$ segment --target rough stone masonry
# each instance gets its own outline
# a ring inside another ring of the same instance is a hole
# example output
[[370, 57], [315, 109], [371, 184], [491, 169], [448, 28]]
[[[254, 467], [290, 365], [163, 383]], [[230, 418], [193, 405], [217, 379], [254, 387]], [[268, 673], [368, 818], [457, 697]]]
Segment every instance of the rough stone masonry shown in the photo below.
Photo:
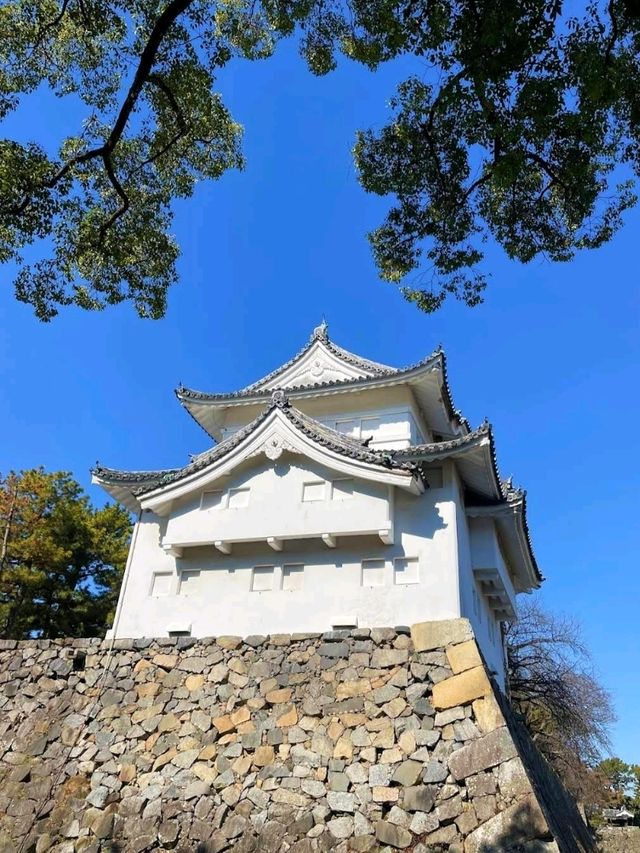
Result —
[[0, 641], [0, 851], [68, 853], [171, 851], [289, 853], [446, 850], [457, 853], [516, 850], [528, 853], [571, 853], [596, 849], [575, 806], [516, 721], [487, 673], [467, 620], [460, 619], [412, 626], [319, 634], [117, 641], [79, 640]]

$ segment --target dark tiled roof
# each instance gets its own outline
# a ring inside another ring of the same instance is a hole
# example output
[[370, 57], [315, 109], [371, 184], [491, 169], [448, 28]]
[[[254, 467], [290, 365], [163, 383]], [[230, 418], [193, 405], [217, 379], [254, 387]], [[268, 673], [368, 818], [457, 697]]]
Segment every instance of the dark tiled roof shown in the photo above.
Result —
[[120, 484], [131, 484], [133, 493], [139, 495], [184, 478], [205, 468], [224, 456], [235, 448], [259, 426], [277, 406], [294, 426], [318, 444], [347, 457], [382, 467], [403, 471], [421, 477], [421, 466], [410, 461], [395, 459], [390, 451], [370, 449], [361, 443], [323, 425], [291, 406], [284, 392], [275, 391], [269, 404], [254, 420], [208, 451], [197, 455], [189, 464], [184, 467], [152, 472], [130, 472], [98, 467], [91, 473], [105, 481]]
[[116, 484], [129, 485], [155, 484], [168, 474], [180, 470], [179, 468], [171, 469], [163, 469], [152, 471], [129, 471], [114, 469], [97, 464], [91, 471], [93, 475], [102, 480]]
[[519, 488], [514, 488], [509, 485], [506, 495], [506, 501], [510, 504], [521, 503], [521, 514], [523, 529], [526, 538], [532, 565], [539, 581], [543, 582], [545, 578], [538, 566], [534, 551], [527, 519], [526, 491]]
[[[287, 387], [287, 393], [295, 394], [321, 390], [344, 389], [363, 387], [377, 380], [399, 378], [410, 374], [418, 369], [439, 363], [442, 371], [443, 382], [442, 387], [442, 400], [451, 419], [470, 429], [468, 421], [454, 405], [446, 371], [446, 355], [439, 349], [420, 361], [404, 368], [380, 367], [375, 375], [348, 379], [338, 379], [305, 385]], [[207, 393], [180, 385], [175, 392], [181, 403], [198, 402], [223, 403], [227, 401], [243, 400], [260, 402], [268, 397], [270, 390], [262, 387], [270, 378], [280, 373], [283, 368], [279, 369], [259, 382], [234, 392]], [[331, 344], [335, 352], [346, 352]], [[305, 350], [284, 367], [294, 362]]]
[[437, 458], [468, 447], [472, 447], [482, 443], [483, 439], [488, 438], [493, 472], [498, 492], [501, 498], [505, 499], [507, 494], [499, 475], [496, 451], [492, 428], [489, 422], [485, 421], [481, 426], [465, 435], [451, 440], [411, 446], [400, 450], [392, 451], [395, 459], [418, 460], [427, 461], [429, 457]]
[[291, 393], [315, 390], [364, 385], [373, 380], [388, 377], [400, 377], [422, 367], [435, 363], [440, 362], [443, 375], [443, 401], [451, 417], [469, 428], [468, 422], [454, 406], [446, 372], [446, 358], [441, 346], [425, 358], [404, 368], [395, 368], [362, 358], [335, 344], [328, 337], [327, 327], [324, 323], [315, 329], [308, 343], [290, 360], [256, 382], [234, 392], [210, 393], [199, 391], [182, 386], [176, 389], [176, 394], [181, 401], [223, 402], [229, 400], [249, 398], [264, 399], [272, 389], [264, 388], [268, 383], [294, 364], [306, 354], [316, 341], [321, 341], [328, 350], [345, 362], [363, 370], [371, 375], [352, 379], [340, 379], [289, 387], [287, 391]]
[[[273, 376], [277, 376], [283, 369], [291, 364], [307, 350], [303, 350], [293, 359], [285, 365], [259, 382], [234, 392], [225, 392], [211, 393], [199, 391], [182, 386], [176, 388], [176, 395], [182, 400], [209, 401], [213, 402], [237, 399], [252, 398], [259, 400], [267, 398], [273, 389], [262, 387]], [[437, 360], [441, 353], [436, 351], [418, 363], [402, 369], [387, 367], [372, 376], [322, 381], [311, 384], [286, 387], [287, 393], [293, 393], [355, 385], [364, 385], [375, 379], [400, 376]], [[340, 349], [334, 346], [335, 351]]]
[[297, 362], [309, 351], [316, 341], [321, 341], [329, 351], [345, 362], [353, 366], [376, 375], [385, 375], [395, 372], [393, 368], [360, 357], [332, 343], [329, 338], [327, 325], [323, 322], [320, 326], [316, 327], [306, 345], [291, 359], [261, 379], [240, 390], [238, 394], [254, 393], [261, 390], [271, 390], [264, 388], [268, 383]]

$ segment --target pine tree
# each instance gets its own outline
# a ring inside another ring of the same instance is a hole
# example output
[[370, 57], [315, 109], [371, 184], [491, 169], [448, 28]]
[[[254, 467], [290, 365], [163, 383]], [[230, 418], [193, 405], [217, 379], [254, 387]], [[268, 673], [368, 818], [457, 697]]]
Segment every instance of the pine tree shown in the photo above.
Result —
[[0, 636], [13, 638], [71, 636], [94, 636], [103, 634], [113, 614], [127, 554], [132, 522], [127, 511], [114, 504], [95, 510], [77, 482], [66, 472], [49, 473], [37, 468], [0, 477]]

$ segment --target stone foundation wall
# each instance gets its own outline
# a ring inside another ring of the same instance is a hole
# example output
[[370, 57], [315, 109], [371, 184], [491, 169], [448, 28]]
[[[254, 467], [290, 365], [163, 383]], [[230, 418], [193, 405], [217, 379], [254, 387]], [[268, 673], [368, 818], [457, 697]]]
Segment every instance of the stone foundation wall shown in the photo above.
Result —
[[400, 628], [384, 628], [327, 634], [237, 638], [116, 641], [112, 650], [106, 640], [0, 642], [0, 851], [51, 851], [55, 853], [176, 850], [215, 853], [228, 850], [266, 853], [328, 851], [448, 850], [457, 853], [521, 850], [530, 853], [569, 852], [594, 849], [584, 827], [563, 833], [578, 813], [552, 815], [558, 794], [530, 768], [507, 707], [495, 694], [466, 619]]
[[640, 853], [640, 827], [633, 826], [629, 827], [619, 827], [607, 826], [599, 829], [597, 833], [597, 837], [600, 849], [604, 853]]

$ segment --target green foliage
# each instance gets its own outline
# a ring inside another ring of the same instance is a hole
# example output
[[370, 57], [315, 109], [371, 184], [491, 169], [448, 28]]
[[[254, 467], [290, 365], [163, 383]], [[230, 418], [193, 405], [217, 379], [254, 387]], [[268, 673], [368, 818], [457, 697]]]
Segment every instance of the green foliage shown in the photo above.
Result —
[[70, 636], [94, 636], [102, 634], [113, 617], [131, 533], [131, 519], [124, 509], [113, 504], [94, 510], [79, 485], [65, 472], [47, 473], [40, 468], [0, 477], [0, 636], [12, 638]]
[[596, 768], [596, 770], [604, 780], [610, 795], [609, 805], [624, 806], [632, 811], [640, 811], [640, 765], [629, 764], [617, 757], [610, 757], [600, 762]]
[[[314, 74], [331, 72], [341, 54], [370, 68], [402, 55], [414, 55], [420, 75], [402, 82], [392, 102], [392, 119], [381, 131], [361, 130], [353, 150], [361, 183], [367, 191], [396, 199], [384, 222], [369, 236], [381, 277], [400, 285], [403, 295], [424, 311], [435, 311], [450, 294], [473, 306], [480, 302], [487, 278], [481, 267], [484, 243], [492, 237], [510, 257], [526, 263], [540, 256], [566, 262], [580, 249], [601, 246], [620, 228], [624, 211], [637, 202], [633, 189], [640, 172], [640, 9], [636, 0], [612, 0], [566, 11], [558, 0], [439, 0], [202, 0], [8, 0], [0, 8], [0, 120], [41, 85], [60, 98], [71, 95], [85, 104], [86, 118], [77, 135], [62, 141], [57, 152], [46, 151], [36, 142], [0, 141], [0, 261], [20, 261], [23, 247], [42, 240], [46, 256], [19, 271], [15, 293], [47, 321], [64, 305], [75, 304], [90, 310], [130, 299], [142, 316], [162, 317], [168, 288], [175, 279], [178, 248], [170, 233], [173, 201], [191, 196], [197, 181], [219, 178], [227, 169], [242, 167], [241, 131], [215, 91], [218, 70], [236, 57], [254, 60], [270, 57], [279, 39], [298, 33], [303, 57]], [[405, 283], [419, 269], [422, 280]]]
[[481, 300], [487, 278], [479, 267], [486, 239], [497, 240], [510, 258], [526, 263], [541, 256], [557, 261], [569, 261], [580, 248], [594, 248], [608, 241], [621, 225], [623, 212], [636, 202], [632, 180], [614, 180], [616, 166], [626, 166], [636, 179], [640, 172], [638, 111], [640, 107], [640, 12], [629, 3], [612, 1], [605, 8], [590, 4], [583, 12], [564, 15], [562, 3], [532, 0], [502, 3], [446, 1], [438, 5], [438, 24], [409, 34], [403, 48], [419, 55], [438, 70], [437, 86], [414, 77], [401, 85], [392, 104], [393, 120], [379, 132], [360, 132], [354, 153], [365, 190], [397, 198], [384, 223], [370, 237], [381, 276], [395, 283], [426, 264], [427, 287], [403, 288], [404, 295], [428, 312], [437, 309], [449, 293], [473, 306]]

